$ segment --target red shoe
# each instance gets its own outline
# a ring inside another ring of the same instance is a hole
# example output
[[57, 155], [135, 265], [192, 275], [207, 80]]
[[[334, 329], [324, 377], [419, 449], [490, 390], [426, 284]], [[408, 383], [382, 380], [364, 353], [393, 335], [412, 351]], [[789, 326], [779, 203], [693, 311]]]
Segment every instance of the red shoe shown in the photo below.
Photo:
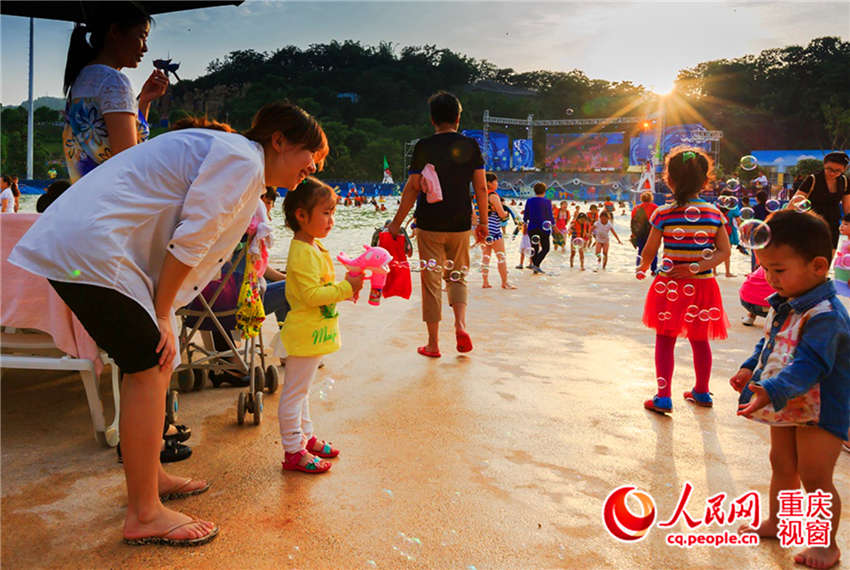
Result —
[[431, 352], [433, 351], [428, 351], [426, 346], [422, 346], [417, 348], [417, 352], [421, 355], [432, 358], [437, 358], [441, 357], [441, 353], [439, 351]]
[[314, 447], [318, 441], [315, 435], [307, 442], [306, 447], [312, 454], [325, 459], [336, 458], [339, 454], [339, 450], [332, 447], [331, 443], [322, 441], [322, 449], [318, 451], [314, 450]]
[[294, 453], [285, 452], [285, 459], [282, 463], [283, 470], [298, 471], [311, 474], [318, 474], [326, 472], [331, 468], [332, 464], [325, 461], [320, 461], [318, 457], [314, 457], [310, 462], [305, 465], [300, 465], [301, 458], [307, 453], [306, 448]]
[[465, 332], [456, 332], [457, 350], [459, 352], [464, 353], [472, 351], [473, 347], [470, 336]]

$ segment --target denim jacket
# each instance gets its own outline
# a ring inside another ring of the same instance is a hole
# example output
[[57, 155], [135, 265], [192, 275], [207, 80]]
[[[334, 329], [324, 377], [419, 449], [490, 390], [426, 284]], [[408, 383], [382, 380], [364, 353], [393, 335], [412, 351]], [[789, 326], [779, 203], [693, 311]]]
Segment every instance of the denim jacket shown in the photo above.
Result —
[[[740, 366], [754, 371], [751, 381], [761, 385], [769, 395], [774, 410], [779, 411], [792, 399], [805, 393], [816, 384], [820, 383], [820, 405], [818, 426], [843, 439], [847, 439], [850, 426], [850, 318], [845, 308], [837, 298], [834, 285], [830, 280], [791, 300], [776, 294], [768, 298], [771, 307], [765, 325], [765, 335], [758, 341], [753, 355]], [[747, 385], [741, 393], [739, 403], [748, 403], [753, 393]]]

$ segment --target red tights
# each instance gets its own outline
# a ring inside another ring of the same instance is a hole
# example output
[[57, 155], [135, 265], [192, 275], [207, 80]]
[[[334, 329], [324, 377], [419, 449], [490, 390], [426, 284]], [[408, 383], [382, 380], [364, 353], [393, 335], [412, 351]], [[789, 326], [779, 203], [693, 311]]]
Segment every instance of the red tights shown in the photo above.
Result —
[[[670, 397], [673, 372], [674, 368], [674, 349], [676, 341], [676, 337], [657, 335], [655, 349], [655, 362], [659, 397]], [[712, 362], [712, 354], [708, 340], [695, 340], [689, 339], [692, 348], [696, 381], [694, 391], [702, 393], [708, 393]]]

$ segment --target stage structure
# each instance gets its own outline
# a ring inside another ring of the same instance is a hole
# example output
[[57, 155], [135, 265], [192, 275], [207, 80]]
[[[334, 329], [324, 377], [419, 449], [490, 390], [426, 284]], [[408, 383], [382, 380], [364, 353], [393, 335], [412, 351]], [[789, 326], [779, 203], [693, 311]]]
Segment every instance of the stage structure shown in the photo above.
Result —
[[[645, 117], [618, 117], [596, 118], [540, 120], [534, 120], [533, 114], [529, 114], [526, 119], [521, 119], [491, 116], [489, 110], [484, 110], [482, 122], [483, 138], [482, 153], [486, 165], [489, 151], [489, 124], [496, 124], [525, 127], [527, 131], [527, 139], [533, 142], [533, 127], [564, 126], [579, 126], [633, 124], [645, 121]], [[693, 131], [681, 142], [699, 144], [710, 143], [710, 151], [713, 156], [715, 163], [717, 163], [719, 151], [719, 142], [723, 136], [722, 131], [701, 129]], [[662, 115], [659, 131], [664, 132], [664, 119]]]

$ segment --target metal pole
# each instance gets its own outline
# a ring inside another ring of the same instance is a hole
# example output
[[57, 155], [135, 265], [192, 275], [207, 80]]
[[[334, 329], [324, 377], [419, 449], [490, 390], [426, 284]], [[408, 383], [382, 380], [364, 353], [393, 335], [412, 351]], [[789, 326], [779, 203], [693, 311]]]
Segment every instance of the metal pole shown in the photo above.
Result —
[[28, 88], [29, 92], [28, 131], [27, 138], [27, 179], [33, 179], [33, 157], [34, 135], [34, 119], [33, 96], [33, 84], [34, 80], [33, 65], [33, 59], [34, 45], [33, 41], [34, 23], [34, 18], [30, 17], [29, 22], [29, 84]]

